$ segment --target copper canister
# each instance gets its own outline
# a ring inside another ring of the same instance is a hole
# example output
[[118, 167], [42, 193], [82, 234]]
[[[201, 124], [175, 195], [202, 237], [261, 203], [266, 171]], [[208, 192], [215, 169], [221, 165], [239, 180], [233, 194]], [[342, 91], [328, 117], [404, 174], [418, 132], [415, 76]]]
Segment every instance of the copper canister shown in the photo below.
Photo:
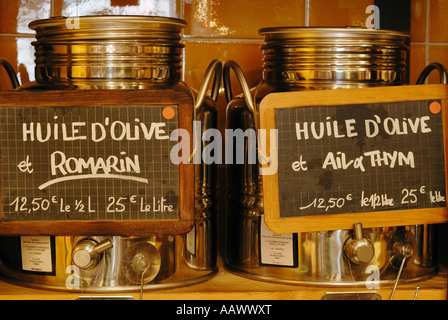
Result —
[[[245, 164], [232, 164], [227, 166], [228, 178], [226, 228], [226, 267], [237, 274], [256, 279], [283, 283], [333, 286], [365, 286], [377, 281], [377, 285], [394, 283], [399, 273], [401, 280], [413, 280], [432, 275], [437, 270], [434, 255], [434, 225], [413, 225], [402, 227], [385, 227], [365, 229], [358, 225], [352, 230], [339, 230], [277, 235], [270, 231], [264, 222], [263, 195], [270, 190], [263, 190], [262, 177], [259, 173], [258, 163], [248, 165], [246, 153]], [[264, 36], [262, 77], [258, 85], [250, 89], [238, 64], [233, 61], [226, 62], [224, 68], [224, 82], [228, 102], [227, 111], [227, 129], [258, 129], [258, 109], [261, 101], [268, 93], [307, 90], [323, 90], [405, 85], [407, 81], [408, 34], [400, 32], [359, 28], [325, 28], [281, 27], [260, 29], [260, 34]], [[230, 70], [234, 70], [244, 94], [232, 98], [230, 79]], [[405, 259], [404, 270], [400, 270]]]
[[[217, 272], [216, 257], [216, 169], [214, 165], [202, 163], [194, 165], [194, 202], [194, 227], [188, 234], [170, 235], [124, 236], [119, 235], [97, 236], [5, 236], [0, 238], [0, 270], [2, 278], [21, 285], [59, 290], [91, 292], [104, 292], [148, 290], [182, 286], [207, 280]], [[211, 62], [206, 72], [200, 88], [196, 91], [182, 81], [182, 57], [183, 47], [181, 33], [186, 24], [183, 20], [173, 18], [144, 16], [87, 16], [74, 18], [76, 23], [64, 17], [59, 17], [30, 22], [29, 27], [36, 31], [36, 41], [32, 43], [36, 49], [36, 82], [21, 86], [16, 90], [92, 90], [127, 89], [152, 91], [170, 89], [190, 96], [192, 120], [200, 124], [200, 130], [217, 127], [216, 99], [221, 77], [222, 65], [218, 60]], [[29, 271], [24, 264], [27, 246], [30, 240], [40, 244], [50, 260], [45, 263], [47, 269]], [[207, 95], [209, 86], [213, 81], [212, 96]], [[200, 153], [205, 144], [199, 146]]]

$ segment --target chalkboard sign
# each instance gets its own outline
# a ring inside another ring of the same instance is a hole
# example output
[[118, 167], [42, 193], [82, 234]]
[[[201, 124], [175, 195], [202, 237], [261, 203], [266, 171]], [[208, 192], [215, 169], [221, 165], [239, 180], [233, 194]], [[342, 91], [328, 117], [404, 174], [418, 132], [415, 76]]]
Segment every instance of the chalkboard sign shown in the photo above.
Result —
[[[73, 93], [59, 92], [56, 105], [45, 95], [38, 104], [32, 103], [25, 105], [10, 104], [0, 108], [1, 188], [2, 201], [1, 206], [2, 221], [1, 226], [5, 228], [11, 223], [45, 223], [52, 222], [69, 223], [76, 222], [79, 226], [79, 233], [85, 234], [85, 224], [103, 222], [108, 223], [94, 231], [102, 233], [111, 232], [109, 225], [115, 223], [114, 232], [123, 223], [139, 223], [137, 228], [127, 227], [118, 234], [139, 232], [146, 223], [145, 233], [175, 233], [188, 230], [184, 222], [192, 224], [193, 216], [191, 208], [186, 222], [180, 191], [182, 177], [178, 163], [171, 161], [171, 153], [178, 143], [178, 136], [173, 134], [180, 128], [188, 128], [191, 124], [180, 123], [182, 109], [188, 97], [184, 97], [179, 101], [173, 98], [155, 98], [153, 92], [128, 92], [128, 99], [124, 99], [123, 93], [100, 92], [96, 93], [95, 106], [83, 92], [82, 99], [68, 104], [64, 102]], [[98, 94], [107, 94], [107, 98], [98, 100]], [[137, 97], [145, 103], [130, 102]], [[182, 187], [195, 181], [182, 181]], [[53, 235], [58, 230], [46, 230]], [[161, 232], [160, 223], [165, 226]], [[28, 233], [26, 228], [21, 234]], [[188, 109], [192, 110], [192, 101]]]
[[447, 220], [446, 207], [445, 123], [446, 86], [417, 86], [286, 93], [272, 94], [261, 101], [261, 129], [275, 129], [277, 145], [275, 153], [277, 169], [276, 175], [263, 175], [266, 222], [273, 231], [292, 232], [349, 228], [355, 223], [363, 223], [363, 227], [443, 222]]

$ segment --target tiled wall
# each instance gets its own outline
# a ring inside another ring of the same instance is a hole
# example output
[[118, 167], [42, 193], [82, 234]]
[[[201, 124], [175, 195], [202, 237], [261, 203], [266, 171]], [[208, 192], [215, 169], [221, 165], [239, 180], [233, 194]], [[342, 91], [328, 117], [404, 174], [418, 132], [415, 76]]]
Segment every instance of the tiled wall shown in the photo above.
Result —
[[[34, 50], [31, 44], [34, 39], [33, 31], [28, 28], [28, 24], [34, 20], [47, 18], [51, 16], [101, 15], [105, 14], [128, 15], [156, 15], [174, 17], [185, 19], [188, 25], [184, 33], [185, 45], [184, 80], [197, 90], [207, 65], [214, 59], [237, 61], [243, 69], [250, 86], [254, 86], [261, 77], [262, 54], [259, 48], [262, 40], [258, 33], [259, 28], [282, 26], [365, 26], [365, 22], [369, 14], [365, 13], [367, 5], [375, 4], [375, 0], [0, 0], [0, 57], [4, 57], [11, 63], [18, 74], [20, 82], [24, 84], [34, 80]], [[411, 0], [411, 33], [410, 84], [415, 82], [419, 74], [428, 63], [436, 61], [448, 66], [448, 0]], [[11, 89], [11, 84], [7, 80], [6, 73], [0, 68], [0, 89]], [[219, 108], [224, 110], [226, 103], [224, 97], [220, 95]], [[438, 81], [437, 74], [431, 74], [429, 82], [434, 83]], [[233, 84], [234, 94], [239, 94], [239, 85]], [[220, 127], [222, 128], [224, 118], [220, 117]]]
[[[188, 26], [185, 31], [185, 80], [194, 87], [198, 87], [205, 68], [212, 59], [219, 58], [223, 60], [234, 59], [243, 67], [250, 84], [255, 84], [261, 76], [261, 53], [259, 48], [261, 42], [257, 31], [263, 27], [294, 25], [327, 26], [364, 25], [367, 15], [364, 10], [374, 0], [232, 0], [228, 1], [211, 0], [40, 0], [0, 0], [0, 56], [5, 57], [11, 62], [18, 73], [22, 84], [34, 80], [34, 58], [31, 44], [34, 36], [27, 26], [31, 21], [57, 15], [73, 16], [78, 15], [118, 14], [159, 15], [186, 19]], [[9, 85], [2, 70], [0, 83], [1, 89], [8, 89]]]
[[[411, 48], [411, 79], [417, 79], [416, 71], [424, 69], [424, 66], [432, 62], [440, 62], [448, 69], [448, 0], [411, 0], [411, 37], [412, 41]], [[438, 76], [436, 72], [429, 77], [429, 83], [438, 83]]]
[[[145, 15], [156, 15], [176, 17], [186, 19], [188, 26], [185, 31], [185, 80], [196, 88], [208, 63], [216, 57], [223, 60], [234, 59], [242, 66], [251, 85], [256, 83], [261, 76], [261, 54], [259, 47], [261, 40], [257, 30], [263, 27], [288, 26], [342, 26], [349, 25], [364, 26], [367, 15], [364, 10], [369, 4], [374, 4], [374, 0], [233, 0], [227, 1], [211, 0], [22, 0], [0, 0], [0, 56], [8, 59], [16, 70], [22, 84], [34, 80], [34, 53], [31, 43], [35, 37], [27, 25], [31, 21], [59, 15], [71, 16], [104, 14]], [[411, 0], [411, 54], [410, 79], [413, 84], [424, 66], [433, 61], [438, 61], [448, 65], [448, 0]], [[2, 70], [0, 83], [1, 89], [8, 89], [9, 85]], [[436, 75], [430, 77], [430, 82], [436, 82]]]
[[[188, 26], [185, 31], [185, 80], [194, 87], [198, 87], [205, 68], [212, 59], [219, 58], [223, 60], [234, 59], [242, 66], [250, 84], [255, 84], [261, 76], [261, 54], [259, 47], [261, 40], [257, 30], [263, 27], [288, 26], [342, 26], [349, 25], [364, 26], [367, 15], [364, 10], [368, 5], [373, 4], [375, 0], [233, 0], [227, 1], [211, 0], [22, 0], [0, 0], [0, 56], [8, 59], [16, 70], [22, 84], [34, 80], [34, 53], [31, 43], [34, 39], [33, 33], [28, 27], [28, 23], [34, 20], [60, 15], [68, 16], [105, 14], [144, 15], [156, 15], [176, 17], [186, 19]], [[411, 0], [411, 51], [410, 82], [414, 83], [422, 69], [430, 62], [437, 61], [448, 66], [448, 0]], [[2, 70], [1, 73], [0, 88], [5, 89], [11, 88]], [[437, 77], [432, 75], [429, 82], [437, 82]]]

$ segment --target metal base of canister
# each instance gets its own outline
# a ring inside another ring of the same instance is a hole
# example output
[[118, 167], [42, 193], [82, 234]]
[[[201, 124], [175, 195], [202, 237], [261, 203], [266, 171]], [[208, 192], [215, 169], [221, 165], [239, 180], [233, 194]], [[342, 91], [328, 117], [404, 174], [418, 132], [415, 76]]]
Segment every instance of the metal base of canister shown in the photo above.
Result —
[[[0, 273], [0, 278], [1, 280], [14, 285], [35, 289], [58, 291], [88, 294], [93, 293], [111, 293], [134, 292], [138, 292], [142, 290], [141, 286], [133, 285], [135, 286], [118, 286], [74, 288], [72, 289], [55, 285], [26, 281], [8, 276]], [[181, 279], [166, 279], [166, 281], [158, 283], [151, 283], [143, 285], [143, 291], [152, 291], [165, 290], [189, 286], [201, 283], [209, 280], [215, 276], [219, 269], [215, 267], [214, 269], [200, 272], [194, 271], [196, 273], [194, 277]]]
[[[395, 284], [396, 278], [384, 279], [377, 282], [357, 281], [340, 281], [328, 279], [329, 280], [313, 280], [298, 276], [297, 278], [275, 277], [271, 270], [270, 272], [262, 273], [260, 267], [254, 268], [240, 268], [226, 263], [224, 266], [226, 270], [236, 275], [253, 280], [279, 284], [303, 286], [324, 287], [366, 287], [366, 284], [377, 285], [378, 287], [385, 286], [392, 286]], [[399, 283], [409, 283], [418, 282], [429, 279], [436, 276], [438, 273], [438, 267], [428, 269], [426, 273], [421, 273], [413, 277], [400, 278]], [[300, 274], [300, 270], [298, 270], [298, 274]]]
[[394, 285], [399, 274], [401, 282], [420, 281], [436, 275], [438, 267], [435, 257], [434, 247], [436, 230], [433, 225], [417, 225], [394, 227], [368, 228], [362, 230], [363, 238], [370, 242], [373, 248], [370, 252], [373, 256], [363, 261], [354, 261], [350, 258], [347, 245], [355, 236], [354, 230], [336, 230], [280, 235], [265, 230], [262, 216], [254, 217], [235, 215], [230, 217], [229, 224], [233, 228], [228, 232], [234, 236], [228, 238], [225, 266], [227, 270], [241, 276], [257, 280], [279, 283], [313, 286], [350, 287], [365, 287], [387, 285]]
[[[30, 256], [28, 251], [24, 251], [23, 237], [1, 237], [0, 256], [0, 279], [12, 284], [32, 288], [88, 294], [93, 293], [108, 293], [150, 291], [175, 288], [192, 285], [209, 280], [218, 272], [217, 264], [210, 260], [208, 266], [202, 265], [198, 266], [190, 257], [195, 254], [189, 250], [194, 250], [191, 245], [185, 246], [186, 236], [181, 235], [175, 236], [167, 236], [129, 237], [105, 237], [113, 243], [113, 247], [102, 253], [101, 258], [96, 265], [86, 268], [82, 268], [74, 264], [72, 256], [79, 244], [84, 238], [68, 237], [52, 237], [47, 244], [51, 244], [51, 262], [44, 263], [45, 252], [50, 256], [50, 247], [45, 249], [45, 239], [42, 240], [43, 246], [29, 245], [29, 250], [34, 250], [35, 255]], [[135, 269], [136, 265], [144, 260], [144, 256], [149, 257], [149, 265], [155, 265], [153, 275]], [[41, 270], [32, 270], [29, 265], [33, 262], [32, 258], [40, 263]], [[157, 254], [150, 258], [151, 250], [156, 250]], [[45, 270], [52, 264], [51, 270]], [[39, 238], [34, 237], [36, 242]], [[98, 236], [99, 241], [103, 240]]]

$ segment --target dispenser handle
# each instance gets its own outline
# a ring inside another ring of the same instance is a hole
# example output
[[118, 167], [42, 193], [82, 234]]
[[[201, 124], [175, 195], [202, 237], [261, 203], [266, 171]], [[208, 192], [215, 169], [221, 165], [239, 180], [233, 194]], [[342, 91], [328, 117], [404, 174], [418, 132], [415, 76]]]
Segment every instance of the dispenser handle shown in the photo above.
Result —
[[256, 128], [257, 129], [259, 128], [258, 123], [258, 117], [252, 97], [251, 93], [244, 74], [240, 66], [233, 60], [225, 61], [223, 73], [223, 81], [227, 103], [229, 103], [232, 99], [232, 93], [230, 81], [230, 70], [231, 68], [234, 72], [240, 85], [245, 101], [250, 112], [253, 114]]
[[402, 271], [404, 267], [405, 262], [407, 258], [406, 256], [404, 257], [403, 257], [401, 265], [399, 269], [395, 283], [390, 298], [390, 300], [393, 300], [394, 295], [398, 284], [398, 282], [401, 276]]
[[1, 58], [0, 56], [0, 63], [4, 68], [8, 74], [9, 77], [14, 89], [15, 89], [20, 86], [18, 79], [14, 70], [10, 63], [4, 58]]
[[150, 265], [148, 265], [147, 268], [142, 271], [141, 277], [140, 282], [141, 280], [140, 289], [140, 300], [143, 300], [143, 293], [145, 281], [144, 280], [144, 276], [146, 272], [147, 272], [150, 267]]
[[219, 59], [214, 59], [209, 65], [202, 79], [200, 87], [197, 96], [194, 108], [195, 114], [196, 116], [196, 111], [201, 107], [206, 97], [207, 91], [212, 79], [213, 79], [213, 82], [211, 94], [211, 99], [216, 102], [218, 98], [221, 81], [222, 73], [222, 63]]
[[399, 269], [392, 293], [391, 292], [390, 300], [394, 300], [393, 299], [400, 277], [405, 265], [406, 259], [412, 256], [413, 252], [414, 251], [405, 244], [404, 243], [401, 247], [401, 249], [400, 256], [401, 254], [403, 258]]
[[419, 85], [424, 83], [426, 79], [432, 71], [436, 69], [439, 71], [440, 79], [440, 83], [443, 84], [448, 84], [448, 74], [446, 70], [442, 64], [438, 63], [432, 63], [428, 65], [427, 65], [424, 69], [419, 76], [417, 81], [416, 84]]
[[361, 222], [354, 224], [354, 233], [353, 237], [348, 239], [344, 245], [344, 251], [346, 255], [349, 260], [356, 264], [363, 264], [367, 263], [373, 259], [375, 254], [375, 249], [371, 241], [363, 236], [363, 231]]
[[88, 269], [96, 266], [100, 259], [100, 254], [109, 249], [113, 248], [113, 243], [111, 239], [107, 239], [99, 243], [91, 239], [84, 239], [76, 244], [72, 252], [72, 258], [73, 264], [82, 269]]

